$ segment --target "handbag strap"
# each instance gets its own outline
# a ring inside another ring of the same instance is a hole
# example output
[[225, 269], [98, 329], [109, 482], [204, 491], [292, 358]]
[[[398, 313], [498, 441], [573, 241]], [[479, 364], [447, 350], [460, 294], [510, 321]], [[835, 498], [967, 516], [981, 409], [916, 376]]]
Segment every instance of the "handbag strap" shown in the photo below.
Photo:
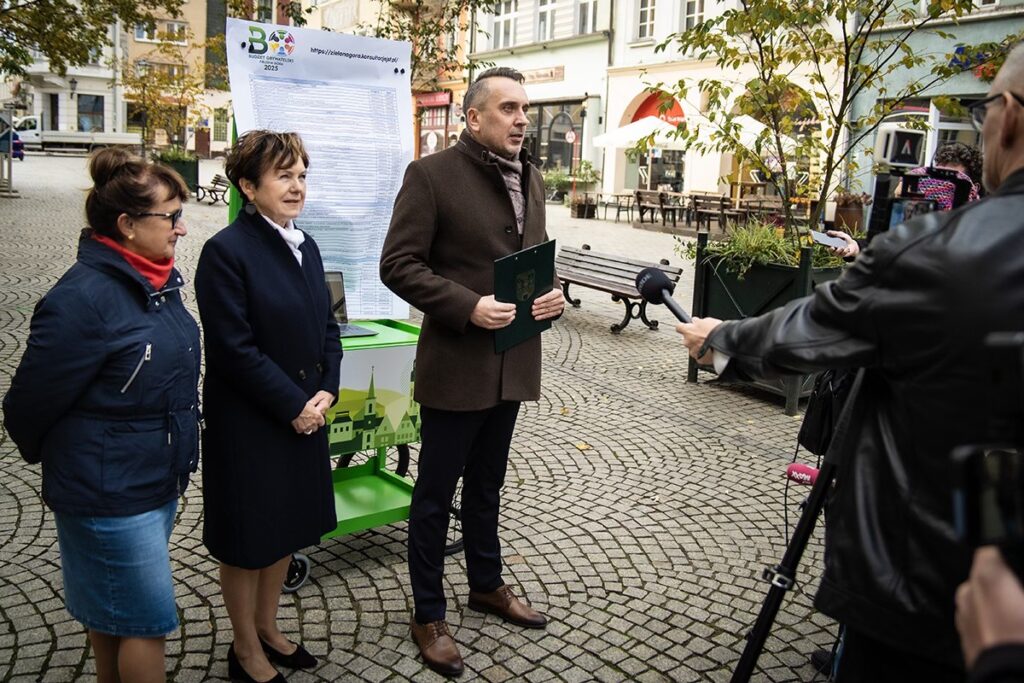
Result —
[[858, 368], [851, 387], [835, 425], [832, 438], [824, 456], [825, 461], [837, 464], [842, 454], [841, 449], [849, 449], [847, 437], [853, 414], [856, 407], [866, 371], [865, 368]]

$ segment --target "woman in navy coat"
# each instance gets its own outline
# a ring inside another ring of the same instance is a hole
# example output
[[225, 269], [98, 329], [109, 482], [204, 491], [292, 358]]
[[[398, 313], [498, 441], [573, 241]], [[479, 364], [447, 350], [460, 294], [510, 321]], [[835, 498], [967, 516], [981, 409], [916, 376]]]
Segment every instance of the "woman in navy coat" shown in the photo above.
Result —
[[183, 179], [172, 170], [113, 147], [94, 154], [88, 166], [94, 183], [86, 199], [87, 227], [79, 239], [77, 261], [35, 306], [27, 345], [3, 404], [6, 430], [28, 463], [42, 463], [42, 498], [55, 514], [66, 608], [88, 631], [99, 680], [165, 681], [165, 636], [179, 627], [168, 546], [179, 499], [199, 458], [198, 380], [200, 364], [199, 329], [180, 299], [184, 279], [173, 265], [177, 240], [188, 233], [181, 208], [189, 193]]
[[336, 523], [325, 414], [337, 397], [342, 351], [318, 248], [312, 239], [293, 225], [304, 205], [307, 156], [299, 136], [254, 130], [242, 136], [226, 158], [226, 175], [249, 201], [237, 220], [206, 243], [197, 266], [196, 293], [205, 339], [204, 415], [206, 422], [203, 443], [204, 544], [220, 564], [221, 587], [235, 637], [228, 654], [229, 674], [234, 681], [284, 681], [270, 662], [293, 668], [312, 668], [318, 661], [299, 644], [288, 641], [277, 628], [276, 617], [281, 589], [292, 552], [317, 543]]

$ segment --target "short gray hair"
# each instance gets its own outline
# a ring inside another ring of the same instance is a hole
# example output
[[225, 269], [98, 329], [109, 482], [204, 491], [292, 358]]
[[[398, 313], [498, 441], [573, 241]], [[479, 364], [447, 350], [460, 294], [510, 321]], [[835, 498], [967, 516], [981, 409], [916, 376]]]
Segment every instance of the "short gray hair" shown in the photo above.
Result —
[[472, 107], [476, 106], [478, 102], [485, 100], [488, 93], [486, 79], [500, 77], [512, 79], [521, 85], [525, 83], [525, 77], [522, 73], [515, 69], [510, 67], [494, 67], [481, 72], [469, 87], [466, 92], [463, 99], [463, 112], [467, 112]]

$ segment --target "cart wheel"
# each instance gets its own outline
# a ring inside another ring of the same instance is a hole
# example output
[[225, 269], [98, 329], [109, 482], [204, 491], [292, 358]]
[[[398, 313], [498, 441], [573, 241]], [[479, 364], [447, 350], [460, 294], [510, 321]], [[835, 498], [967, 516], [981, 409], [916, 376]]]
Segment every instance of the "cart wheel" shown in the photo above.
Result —
[[299, 553], [293, 553], [291, 559], [283, 586], [283, 592], [288, 593], [292, 593], [298, 590], [308, 579], [310, 572], [310, 561], [306, 555]]
[[460, 479], [455, 491], [450, 508], [451, 519], [449, 525], [448, 532], [444, 554], [448, 556], [456, 554], [463, 550], [464, 543], [461, 520], [461, 495], [462, 483]]
[[[404, 444], [395, 446], [398, 458], [395, 472], [398, 476], [407, 477], [410, 461], [410, 450], [408, 445]], [[335, 468], [337, 469], [349, 467], [354, 459], [355, 453], [348, 453], [339, 456]], [[374, 457], [371, 453], [370, 457]]]

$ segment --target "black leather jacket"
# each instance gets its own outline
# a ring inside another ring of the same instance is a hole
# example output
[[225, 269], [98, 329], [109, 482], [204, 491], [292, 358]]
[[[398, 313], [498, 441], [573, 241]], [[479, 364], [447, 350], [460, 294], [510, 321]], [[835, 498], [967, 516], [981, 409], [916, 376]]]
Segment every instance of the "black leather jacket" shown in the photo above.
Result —
[[987, 423], [985, 335], [992, 331], [1024, 330], [1024, 172], [1012, 174], [993, 196], [951, 212], [925, 215], [877, 237], [837, 281], [818, 287], [813, 295], [756, 318], [722, 324], [709, 336], [709, 346], [732, 357], [722, 379], [804, 373], [835, 367], [867, 367], [863, 388], [858, 397], [828, 505], [826, 569], [816, 600], [818, 609], [866, 634], [932, 660], [963, 666], [954, 623], [954, 589], [968, 575], [970, 555], [957, 541], [953, 528], [949, 455], [954, 446], [985, 441]]

